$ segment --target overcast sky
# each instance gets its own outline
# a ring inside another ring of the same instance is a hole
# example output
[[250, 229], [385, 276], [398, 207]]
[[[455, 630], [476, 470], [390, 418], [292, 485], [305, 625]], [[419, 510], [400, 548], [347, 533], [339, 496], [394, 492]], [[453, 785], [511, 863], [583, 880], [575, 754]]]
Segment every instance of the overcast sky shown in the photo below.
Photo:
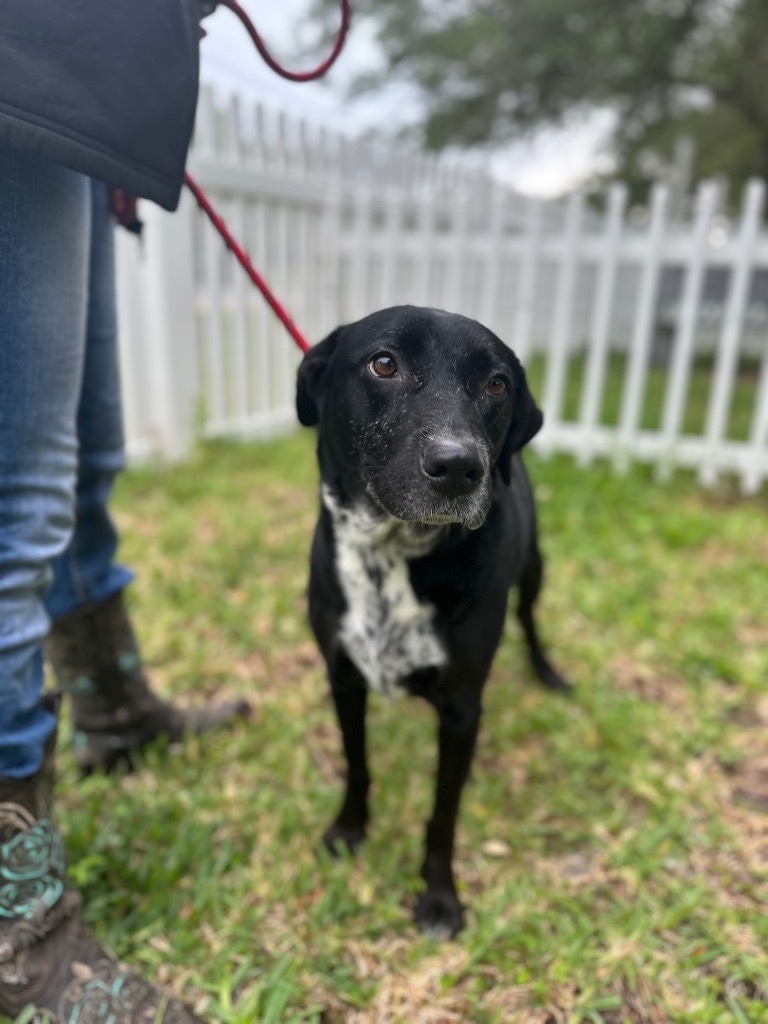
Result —
[[[211, 83], [223, 95], [234, 92], [259, 99], [276, 108], [288, 111], [351, 135], [384, 125], [399, 125], [418, 116], [417, 98], [405, 87], [351, 102], [344, 97], [344, 86], [354, 74], [372, 66], [380, 57], [364, 23], [353, 20], [347, 44], [336, 66], [321, 83], [294, 84], [280, 78], [264, 64], [235, 14], [222, 6], [204, 22], [208, 35], [202, 44], [202, 81]], [[610, 123], [606, 116], [596, 116], [563, 132], [545, 132], [533, 141], [513, 142], [494, 164], [509, 182], [524, 192], [546, 195], [559, 194], [593, 172], [601, 142]], [[310, 0], [283, 0], [278, 4], [245, 0], [239, 0], [275, 56], [292, 69], [305, 70], [307, 61], [300, 56], [302, 45], [307, 42], [305, 15]]]

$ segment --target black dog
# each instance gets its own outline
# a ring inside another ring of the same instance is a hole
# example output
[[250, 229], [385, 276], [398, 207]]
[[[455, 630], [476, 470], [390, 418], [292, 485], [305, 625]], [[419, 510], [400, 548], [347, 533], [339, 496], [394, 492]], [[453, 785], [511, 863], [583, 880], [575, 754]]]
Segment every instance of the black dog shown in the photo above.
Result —
[[435, 806], [427, 831], [422, 875], [427, 889], [418, 899], [415, 918], [423, 930], [437, 936], [455, 935], [464, 923], [451, 866], [459, 799], [473, 757], [481, 711], [481, 695], [502, 631], [510, 586], [520, 586], [518, 613], [536, 674], [551, 689], [569, 686], [549, 664], [537, 635], [532, 612], [542, 579], [533, 497], [521, 458], [517, 453], [540, 429], [543, 418], [528, 389], [524, 372], [515, 355], [489, 330], [468, 318], [432, 309], [404, 306], [383, 310], [333, 332], [305, 356], [298, 373], [297, 409], [301, 424], [319, 426], [318, 454], [321, 476], [322, 505], [312, 547], [309, 604], [310, 621], [326, 661], [348, 766], [346, 792], [340, 812], [323, 839], [333, 853], [341, 844], [353, 851], [364, 838], [368, 815], [365, 719], [367, 689], [389, 694], [399, 690], [430, 701], [439, 714], [439, 757]]

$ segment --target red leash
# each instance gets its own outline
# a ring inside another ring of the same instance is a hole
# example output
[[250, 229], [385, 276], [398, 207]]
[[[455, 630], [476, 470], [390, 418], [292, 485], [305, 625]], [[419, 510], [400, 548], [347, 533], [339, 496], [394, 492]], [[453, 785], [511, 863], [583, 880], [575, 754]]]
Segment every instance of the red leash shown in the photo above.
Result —
[[311, 345], [295, 325], [285, 309], [253, 266], [247, 254], [231, 234], [222, 218], [217, 214], [207, 197], [190, 175], [185, 171], [184, 180], [200, 207], [207, 216], [226, 244], [256, 286], [262, 293], [268, 303], [303, 352], [307, 352]]
[[[199, 205], [229, 248], [302, 351], [306, 353], [310, 347], [309, 342], [298, 329], [285, 309], [253, 266], [245, 250], [238, 243], [203, 191], [186, 170], [184, 180]], [[240, 19], [251, 37], [258, 51], [270, 68], [283, 77], [296, 82], [307, 82], [318, 78], [325, 74], [337, 59], [344, 45], [351, 18], [351, 0], [341, 0], [341, 26], [329, 57], [313, 70], [300, 73], [288, 71], [273, 58], [246, 13], [235, 0], [219, 0], [219, 4], [232, 10]]]
[[351, 20], [351, 5], [350, 0], [341, 0], [341, 22], [335, 42], [328, 58], [313, 70], [306, 72], [292, 72], [279, 63], [270, 53], [250, 19], [236, 0], [218, 0], [219, 5], [227, 7], [238, 16], [248, 32], [258, 51], [269, 67], [279, 75], [294, 82], [305, 82], [317, 79], [323, 76], [335, 62], [344, 45]]

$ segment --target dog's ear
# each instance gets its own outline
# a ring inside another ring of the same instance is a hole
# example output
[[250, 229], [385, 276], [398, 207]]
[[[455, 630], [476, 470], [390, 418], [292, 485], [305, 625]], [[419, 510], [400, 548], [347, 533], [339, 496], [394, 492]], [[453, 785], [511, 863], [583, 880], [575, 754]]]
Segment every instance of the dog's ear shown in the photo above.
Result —
[[511, 481], [512, 456], [527, 444], [540, 430], [544, 419], [543, 414], [537, 405], [528, 387], [525, 371], [516, 356], [509, 350], [509, 360], [512, 367], [514, 384], [513, 395], [514, 403], [512, 420], [508, 429], [497, 465], [505, 484], [509, 485]]
[[320, 417], [320, 405], [325, 386], [325, 380], [328, 362], [336, 346], [341, 328], [336, 328], [332, 333], [306, 353], [298, 369], [296, 403], [298, 418], [301, 424], [308, 427], [317, 425]]

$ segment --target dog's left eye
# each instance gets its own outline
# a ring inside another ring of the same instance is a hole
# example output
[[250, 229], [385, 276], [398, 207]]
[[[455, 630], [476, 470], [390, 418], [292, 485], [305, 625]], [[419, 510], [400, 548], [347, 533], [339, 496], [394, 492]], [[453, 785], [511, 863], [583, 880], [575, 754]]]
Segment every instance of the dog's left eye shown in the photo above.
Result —
[[495, 376], [486, 384], [485, 392], [492, 397], [500, 397], [507, 391], [507, 385], [505, 379], [500, 376]]
[[368, 365], [370, 370], [375, 376], [385, 378], [392, 378], [397, 372], [397, 364], [392, 356], [387, 353], [379, 353], [372, 358]]

